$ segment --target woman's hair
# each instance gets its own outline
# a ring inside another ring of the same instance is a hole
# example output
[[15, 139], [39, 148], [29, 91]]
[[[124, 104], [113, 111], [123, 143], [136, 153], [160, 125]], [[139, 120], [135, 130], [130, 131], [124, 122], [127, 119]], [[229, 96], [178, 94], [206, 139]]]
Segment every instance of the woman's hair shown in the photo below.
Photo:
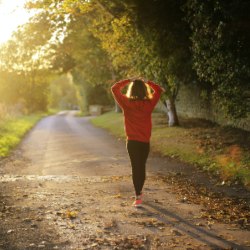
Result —
[[149, 88], [147, 84], [146, 84], [141, 80], [137, 79], [130, 83], [130, 84], [127, 91], [126, 95], [129, 99], [134, 100], [149, 100], [151, 97], [151, 93]]

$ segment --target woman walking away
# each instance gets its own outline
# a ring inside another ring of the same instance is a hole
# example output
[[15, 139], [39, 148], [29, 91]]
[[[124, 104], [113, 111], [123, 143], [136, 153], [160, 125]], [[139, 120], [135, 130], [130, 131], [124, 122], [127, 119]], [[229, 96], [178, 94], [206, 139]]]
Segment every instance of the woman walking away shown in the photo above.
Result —
[[[164, 90], [158, 85], [151, 81], [146, 82], [140, 78], [134, 78], [122, 80], [114, 84], [111, 89], [115, 99], [123, 111], [125, 130], [127, 137], [127, 150], [130, 158], [132, 169], [132, 176], [136, 197], [133, 206], [138, 207], [142, 206], [142, 190], [146, 176], [145, 169], [150, 147], [150, 141], [152, 125], [151, 116], [153, 110], [159, 99], [161, 94]], [[121, 91], [127, 86], [129, 87], [125, 96]], [[151, 95], [150, 87], [154, 91]]]

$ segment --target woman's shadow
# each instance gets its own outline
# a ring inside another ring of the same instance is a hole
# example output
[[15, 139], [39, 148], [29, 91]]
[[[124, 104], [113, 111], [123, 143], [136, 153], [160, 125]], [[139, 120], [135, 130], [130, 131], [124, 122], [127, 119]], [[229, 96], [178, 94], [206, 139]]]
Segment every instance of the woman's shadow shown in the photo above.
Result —
[[[239, 245], [231, 241], [224, 239], [212, 232], [208, 229], [202, 228], [193, 224], [189, 221], [181, 216], [169, 211], [165, 208], [164, 208], [159, 204], [145, 201], [143, 207], [139, 208], [141, 212], [142, 211], [158, 220], [167, 225], [169, 225], [180, 232], [210, 247], [215, 250], [216, 249], [246, 250], [250, 249], [249, 247]], [[152, 210], [158, 214], [152, 213]]]

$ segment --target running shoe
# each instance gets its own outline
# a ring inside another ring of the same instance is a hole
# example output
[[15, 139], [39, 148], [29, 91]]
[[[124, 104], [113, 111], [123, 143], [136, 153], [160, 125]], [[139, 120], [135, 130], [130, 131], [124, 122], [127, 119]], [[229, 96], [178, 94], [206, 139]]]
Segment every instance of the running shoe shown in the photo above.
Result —
[[139, 196], [138, 195], [133, 203], [133, 206], [136, 207], [142, 207], [142, 195]]
[[142, 200], [141, 199], [137, 199], [133, 202], [133, 206], [136, 207], [142, 207]]

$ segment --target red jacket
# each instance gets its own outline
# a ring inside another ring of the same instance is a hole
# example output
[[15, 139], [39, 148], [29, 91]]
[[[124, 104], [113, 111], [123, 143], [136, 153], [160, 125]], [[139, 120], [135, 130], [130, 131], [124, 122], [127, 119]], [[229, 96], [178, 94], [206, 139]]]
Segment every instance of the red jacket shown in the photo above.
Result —
[[111, 89], [115, 99], [122, 109], [124, 116], [125, 130], [128, 140], [134, 140], [144, 142], [148, 142], [150, 141], [152, 125], [151, 115], [153, 110], [159, 99], [162, 91], [162, 88], [158, 85], [151, 81], [146, 82], [154, 91], [152, 99], [148, 100], [131, 100], [120, 92], [122, 89], [132, 81], [126, 78], [126, 80], [122, 80], [114, 84]]

